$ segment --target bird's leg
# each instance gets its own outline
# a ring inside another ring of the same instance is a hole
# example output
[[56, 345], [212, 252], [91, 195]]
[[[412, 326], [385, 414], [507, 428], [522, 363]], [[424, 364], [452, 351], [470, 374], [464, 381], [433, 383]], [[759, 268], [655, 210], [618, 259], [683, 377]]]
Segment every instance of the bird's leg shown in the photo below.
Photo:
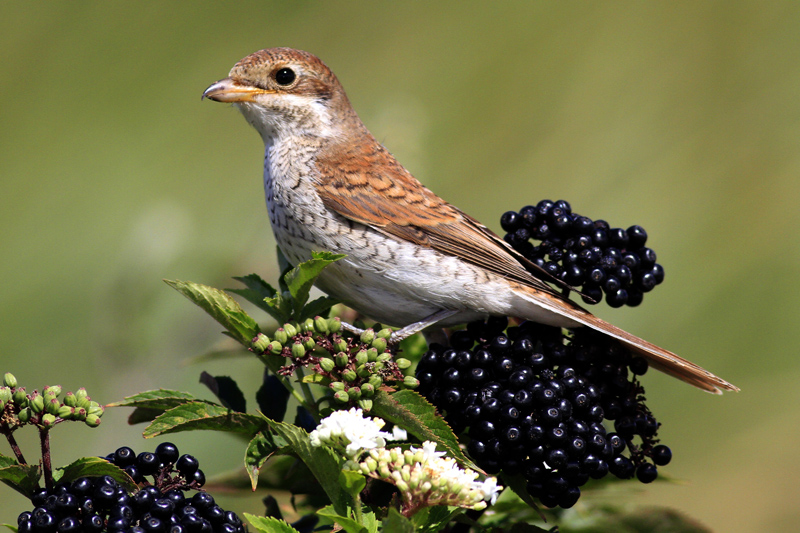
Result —
[[398, 343], [407, 338], [459, 312], [457, 311], [458, 310], [446, 309], [437, 312], [415, 323], [409, 325], [397, 331], [393, 332], [388, 341], [391, 344]]
[[[415, 323], [409, 325], [399, 330], [392, 333], [388, 340], [388, 344], [396, 344], [409, 337], [457, 313], [457, 310], [441, 310]], [[345, 322], [341, 322], [342, 329], [359, 336], [364, 330]]]

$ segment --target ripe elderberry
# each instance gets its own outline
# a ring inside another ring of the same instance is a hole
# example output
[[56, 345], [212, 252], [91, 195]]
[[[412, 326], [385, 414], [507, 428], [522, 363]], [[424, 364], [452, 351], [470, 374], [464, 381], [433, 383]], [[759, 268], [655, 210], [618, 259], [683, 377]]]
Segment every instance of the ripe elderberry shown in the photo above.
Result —
[[[465, 330], [454, 333], [455, 346], [431, 345], [417, 367], [421, 393], [444, 412], [446, 419], [456, 432], [469, 439], [466, 450], [479, 466], [490, 473], [524, 473], [528, 492], [547, 506], [572, 507], [580, 498], [580, 487], [590, 479], [600, 479], [609, 473], [621, 479], [637, 478], [645, 484], [655, 479], [658, 466], [666, 465], [672, 457], [668, 447], [657, 444], [656, 434], [659, 424], [646, 406], [643, 389], [635, 378], [647, 370], [647, 362], [631, 353], [615, 340], [586, 328], [570, 332], [554, 327], [528, 322], [507, 329], [508, 321], [472, 322]], [[556, 204], [537, 210], [533, 208], [505, 217], [513, 222], [556, 208]], [[626, 238], [620, 233], [601, 227], [609, 242], [618, 243]], [[633, 241], [643, 243], [643, 231], [635, 230]]]

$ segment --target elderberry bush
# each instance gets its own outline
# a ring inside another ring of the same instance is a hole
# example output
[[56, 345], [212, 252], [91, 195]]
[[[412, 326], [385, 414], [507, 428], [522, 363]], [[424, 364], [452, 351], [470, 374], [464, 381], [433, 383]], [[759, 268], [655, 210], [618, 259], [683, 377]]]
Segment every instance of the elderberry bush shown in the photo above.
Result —
[[635, 377], [645, 373], [648, 367], [644, 359], [635, 357], [615, 340], [586, 328], [579, 328], [572, 332], [531, 322], [508, 328], [506, 318], [491, 318], [486, 322], [472, 322], [465, 329], [452, 334], [448, 346], [432, 344], [418, 365], [419, 392], [440, 409], [455, 432], [468, 442], [467, 451], [477, 465], [489, 473], [523, 474], [527, 482], [527, 492], [547, 506], [569, 508], [579, 500], [581, 487], [590, 479], [600, 479], [610, 473], [621, 479], [636, 477], [645, 484], [657, 478], [657, 467], [668, 464], [672, 456], [668, 447], [658, 444], [657, 431], [660, 425], [645, 404], [644, 390]]
[[[647, 234], [642, 226], [634, 225], [626, 229], [612, 227], [604, 220], [593, 221], [589, 218], [572, 212], [570, 204], [563, 200], [542, 200], [535, 206], [525, 206], [518, 212], [510, 210], [501, 216], [501, 226], [506, 232], [504, 239], [517, 251], [556, 278], [581, 291], [585, 303], [598, 303], [605, 293], [607, 303], [612, 307], [637, 306], [643, 301], [644, 293], [651, 291], [664, 280], [664, 269], [656, 260], [656, 253], [646, 246]], [[530, 240], [541, 241], [537, 246]]]
[[18, 518], [18, 533], [70, 533], [74, 532], [97, 533], [103, 532], [136, 533], [245, 533], [245, 528], [241, 520], [234, 512], [221, 509], [210, 494], [198, 491], [191, 496], [184, 493], [189, 490], [198, 489], [206, 482], [197, 460], [190, 455], [180, 455], [175, 444], [164, 442], [157, 447], [155, 453], [145, 452], [136, 455], [130, 447], [121, 447], [105, 458], [124, 469], [139, 486], [137, 490], [129, 492], [110, 476], [80, 478], [74, 482], [57, 484], [51, 492], [41, 489], [32, 496], [33, 511], [21, 513]]

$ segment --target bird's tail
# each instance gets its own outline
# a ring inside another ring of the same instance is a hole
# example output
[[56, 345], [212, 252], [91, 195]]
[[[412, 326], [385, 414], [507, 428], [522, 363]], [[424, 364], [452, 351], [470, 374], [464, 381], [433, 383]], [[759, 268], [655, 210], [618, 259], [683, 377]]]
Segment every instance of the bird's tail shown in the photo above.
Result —
[[537, 306], [554, 312], [570, 321], [590, 328], [608, 335], [618, 340], [638, 354], [646, 358], [651, 366], [658, 370], [708, 392], [715, 394], [720, 394], [724, 391], [739, 391], [739, 388], [695, 364], [671, 352], [633, 335], [597, 317], [570, 301], [552, 297], [542, 298], [540, 294], [535, 296], [526, 291], [517, 291], [518, 295]]

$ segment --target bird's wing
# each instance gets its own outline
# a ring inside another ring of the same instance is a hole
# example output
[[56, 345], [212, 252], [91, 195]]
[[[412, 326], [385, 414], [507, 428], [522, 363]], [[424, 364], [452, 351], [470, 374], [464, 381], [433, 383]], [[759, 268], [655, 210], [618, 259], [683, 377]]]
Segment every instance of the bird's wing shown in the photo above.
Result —
[[555, 289], [531, 273], [532, 271], [554, 283], [564, 285], [518, 253], [502, 239], [478, 221], [441, 199], [412, 176], [379, 144], [374, 150], [352, 154], [348, 157], [338, 157], [335, 162], [329, 158], [319, 161], [320, 178], [315, 187], [327, 208], [351, 220], [363, 224], [392, 237], [434, 249], [536, 290], [546, 292], [560, 297]]

